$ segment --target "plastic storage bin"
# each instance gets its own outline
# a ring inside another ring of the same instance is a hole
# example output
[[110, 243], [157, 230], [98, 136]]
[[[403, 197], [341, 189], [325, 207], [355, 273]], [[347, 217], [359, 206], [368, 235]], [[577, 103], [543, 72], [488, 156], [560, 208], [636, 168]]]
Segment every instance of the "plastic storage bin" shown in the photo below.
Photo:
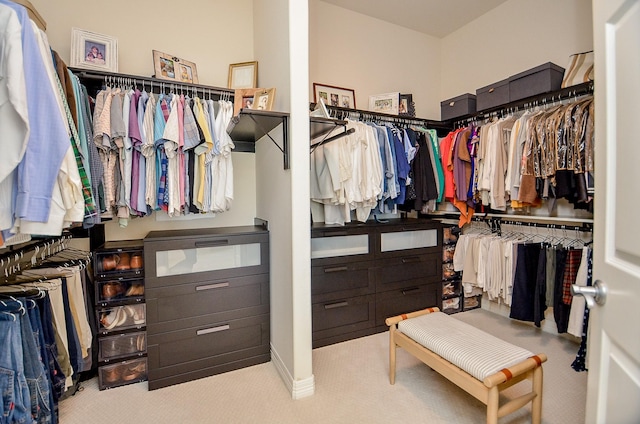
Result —
[[98, 329], [102, 334], [136, 328], [143, 328], [146, 324], [146, 306], [143, 302], [139, 304], [134, 304], [118, 306], [106, 308], [99, 308], [96, 312], [96, 318], [98, 322]]
[[97, 306], [106, 306], [124, 301], [131, 303], [130, 301], [144, 301], [144, 279], [120, 279], [114, 280], [96, 281], [95, 286], [96, 293], [95, 297]]
[[98, 368], [99, 382], [99, 389], [102, 390], [109, 389], [115, 387], [147, 380], [147, 357], [130, 360], [103, 366]]
[[101, 362], [109, 362], [135, 356], [143, 356], [146, 352], [147, 343], [146, 332], [136, 332], [103, 337], [98, 340], [99, 346], [99, 353], [98, 360]]

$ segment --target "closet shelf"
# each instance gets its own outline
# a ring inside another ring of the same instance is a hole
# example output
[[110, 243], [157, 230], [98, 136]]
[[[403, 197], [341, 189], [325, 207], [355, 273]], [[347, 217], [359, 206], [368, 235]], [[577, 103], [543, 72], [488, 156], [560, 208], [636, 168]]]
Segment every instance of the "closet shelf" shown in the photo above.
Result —
[[203, 95], [214, 94], [227, 97], [228, 99], [233, 100], [235, 91], [234, 89], [191, 83], [185, 83], [144, 76], [126, 74], [76, 68], [69, 67], [69, 69], [83, 81], [95, 81], [99, 90], [103, 82], [124, 83], [124, 84], [141, 82], [144, 86], [149, 85], [150, 91], [152, 88], [154, 92], [158, 93], [161, 87], [170, 88], [174, 88], [179, 91], [194, 91]]
[[[435, 129], [439, 136], [445, 136], [452, 128], [451, 123], [440, 121], [408, 116], [403, 116], [370, 111], [364, 110], [331, 106], [326, 105], [326, 109], [330, 111], [331, 115], [343, 118], [351, 116], [357, 119], [368, 119], [399, 124], [410, 125], [423, 126], [429, 129]], [[310, 103], [310, 110], [315, 110], [315, 103]]]
[[450, 127], [459, 126], [456, 124], [465, 124], [474, 120], [482, 120], [490, 117], [494, 114], [504, 112], [513, 109], [525, 107], [537, 104], [550, 104], [557, 101], [561, 101], [570, 98], [594, 93], [594, 82], [586, 82], [551, 92], [540, 94], [478, 111], [472, 114], [465, 115], [443, 122], [448, 124]]
[[[231, 119], [227, 129], [228, 133], [237, 145], [241, 142], [251, 143], [253, 145], [265, 135], [270, 138], [279, 150], [283, 153], [284, 169], [289, 169], [288, 127], [289, 113], [249, 109], [241, 109], [239, 114]], [[282, 123], [282, 147], [268, 134]]]

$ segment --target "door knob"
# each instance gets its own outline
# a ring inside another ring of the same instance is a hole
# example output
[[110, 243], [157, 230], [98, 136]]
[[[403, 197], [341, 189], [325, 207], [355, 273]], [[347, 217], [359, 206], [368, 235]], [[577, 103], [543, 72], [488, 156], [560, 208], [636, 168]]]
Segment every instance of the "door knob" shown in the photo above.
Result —
[[593, 308], [596, 304], [600, 305], [604, 305], [606, 301], [606, 297], [607, 291], [606, 286], [600, 280], [596, 280], [593, 286], [579, 286], [575, 284], [571, 284], [571, 291], [572, 295], [582, 295], [585, 299], [587, 306], [589, 309]]

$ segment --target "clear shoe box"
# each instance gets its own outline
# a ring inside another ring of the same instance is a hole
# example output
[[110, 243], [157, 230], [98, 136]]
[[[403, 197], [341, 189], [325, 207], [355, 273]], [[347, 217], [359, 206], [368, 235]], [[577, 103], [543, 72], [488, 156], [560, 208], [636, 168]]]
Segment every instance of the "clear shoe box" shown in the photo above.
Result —
[[144, 276], [144, 260], [143, 247], [139, 241], [120, 241], [118, 242], [106, 242], [103, 247], [97, 249], [94, 253], [94, 275], [101, 279], [108, 278], [129, 277]]
[[131, 301], [144, 302], [144, 279], [109, 279], [111, 280], [100, 281], [96, 281], [95, 286], [96, 293], [95, 297], [97, 306], [108, 306], [112, 304], [116, 304], [123, 301]]
[[146, 332], [136, 332], [103, 337], [98, 339], [99, 347], [99, 353], [98, 358], [99, 362], [110, 362], [116, 360], [120, 360], [127, 357], [142, 356], [146, 353], [146, 347], [147, 343], [146, 336]]
[[99, 389], [103, 390], [147, 380], [147, 358], [145, 357], [135, 359], [102, 366], [98, 368], [99, 382]]
[[106, 334], [129, 329], [140, 329], [146, 327], [146, 306], [143, 302], [138, 304], [134, 304], [111, 307], [103, 308], [97, 308], [96, 315], [98, 329], [101, 334]]

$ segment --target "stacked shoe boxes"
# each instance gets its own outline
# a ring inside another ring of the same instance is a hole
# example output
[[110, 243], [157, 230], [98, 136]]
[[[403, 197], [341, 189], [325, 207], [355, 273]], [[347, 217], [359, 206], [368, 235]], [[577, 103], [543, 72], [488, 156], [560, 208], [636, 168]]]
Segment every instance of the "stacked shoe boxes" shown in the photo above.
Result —
[[96, 315], [98, 332], [99, 388], [102, 390], [146, 380], [147, 370], [146, 347], [147, 343], [144, 274], [143, 240], [108, 242], [94, 251], [94, 263]]
[[463, 311], [462, 298], [461, 273], [454, 270], [453, 259], [460, 229], [456, 226], [450, 226], [448, 225], [443, 228], [443, 270], [442, 274], [443, 278], [442, 299], [442, 311], [449, 314]]

